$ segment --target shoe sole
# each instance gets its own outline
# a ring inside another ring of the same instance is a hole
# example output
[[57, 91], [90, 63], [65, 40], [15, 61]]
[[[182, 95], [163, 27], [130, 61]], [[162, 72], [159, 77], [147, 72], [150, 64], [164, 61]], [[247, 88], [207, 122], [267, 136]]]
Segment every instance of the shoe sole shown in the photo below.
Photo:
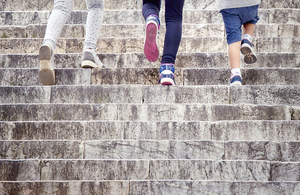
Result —
[[230, 86], [241, 86], [243, 84], [239, 81], [236, 81], [232, 83], [231, 82]]
[[252, 48], [247, 44], [243, 44], [241, 47], [241, 52], [244, 56], [244, 62], [248, 64], [252, 64], [256, 62], [257, 61], [257, 57], [256, 56], [252, 50]]
[[157, 26], [153, 23], [149, 23], [146, 27], [146, 34], [144, 48], [144, 53], [146, 57], [150, 62], [156, 62], [159, 56], [159, 50], [156, 41], [158, 31]]
[[84, 62], [83, 60], [81, 66], [82, 64], [82, 68], [99, 68], [99, 66], [97, 66], [97, 64], [92, 61], [88, 60], [84, 60]]
[[51, 50], [47, 45], [46, 47], [45, 45], [41, 47], [39, 51], [39, 59], [40, 63], [39, 76], [40, 80], [43, 85], [54, 85], [55, 83], [55, 73], [52, 66], [51, 61]]
[[161, 85], [175, 85], [174, 81], [173, 80], [173, 79], [168, 78], [165, 78], [161, 79]]

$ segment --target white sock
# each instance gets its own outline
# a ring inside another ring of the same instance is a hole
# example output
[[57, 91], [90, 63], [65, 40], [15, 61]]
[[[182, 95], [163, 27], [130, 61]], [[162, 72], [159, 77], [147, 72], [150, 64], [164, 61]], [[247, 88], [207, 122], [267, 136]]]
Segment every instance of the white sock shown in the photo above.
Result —
[[252, 37], [248, 34], [244, 34], [242, 37], [242, 39], [248, 39], [252, 44]]
[[231, 70], [232, 75], [238, 75], [236, 74], [241, 75], [241, 73], [240, 68], [235, 68]]

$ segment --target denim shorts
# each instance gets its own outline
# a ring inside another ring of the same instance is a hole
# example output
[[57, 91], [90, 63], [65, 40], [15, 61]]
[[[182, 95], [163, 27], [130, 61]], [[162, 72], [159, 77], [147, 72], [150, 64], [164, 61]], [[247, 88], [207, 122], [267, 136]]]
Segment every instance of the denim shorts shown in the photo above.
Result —
[[236, 8], [225, 9], [221, 10], [222, 15], [225, 26], [227, 38], [227, 41], [228, 45], [236, 42], [241, 41], [242, 33], [241, 26], [247, 23], [249, 23], [256, 24], [259, 19], [258, 15], [258, 11], [259, 5], [255, 5], [255, 6], [246, 7]]

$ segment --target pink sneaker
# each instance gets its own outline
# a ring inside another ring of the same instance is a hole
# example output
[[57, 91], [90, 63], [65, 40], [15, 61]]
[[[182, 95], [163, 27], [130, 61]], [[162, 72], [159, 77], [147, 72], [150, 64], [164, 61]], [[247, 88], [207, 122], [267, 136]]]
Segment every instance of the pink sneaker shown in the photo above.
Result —
[[147, 17], [146, 22], [146, 28], [144, 46], [144, 53], [146, 57], [150, 62], [154, 62], [158, 59], [159, 55], [159, 34], [160, 22], [158, 16], [154, 15], [151, 15]]

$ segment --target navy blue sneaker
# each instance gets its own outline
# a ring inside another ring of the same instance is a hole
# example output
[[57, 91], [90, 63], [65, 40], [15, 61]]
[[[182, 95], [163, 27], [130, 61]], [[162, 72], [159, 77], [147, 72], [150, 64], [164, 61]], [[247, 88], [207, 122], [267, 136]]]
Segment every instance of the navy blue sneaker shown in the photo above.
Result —
[[257, 61], [257, 57], [254, 50], [253, 44], [247, 39], [243, 39], [241, 43], [241, 48], [240, 50], [243, 55], [244, 55], [244, 59], [245, 63], [250, 64], [255, 63]]
[[242, 76], [238, 74], [234, 74], [234, 76], [232, 73], [230, 80], [230, 86], [242, 85]]
[[147, 17], [146, 21], [145, 34], [144, 49], [144, 53], [146, 57], [150, 62], [154, 62], [158, 59], [159, 55], [159, 37], [160, 21], [157, 15], [151, 15]]
[[174, 64], [161, 64], [160, 71], [160, 76], [159, 83], [162, 85], [175, 85], [175, 79], [174, 75], [175, 69]]

